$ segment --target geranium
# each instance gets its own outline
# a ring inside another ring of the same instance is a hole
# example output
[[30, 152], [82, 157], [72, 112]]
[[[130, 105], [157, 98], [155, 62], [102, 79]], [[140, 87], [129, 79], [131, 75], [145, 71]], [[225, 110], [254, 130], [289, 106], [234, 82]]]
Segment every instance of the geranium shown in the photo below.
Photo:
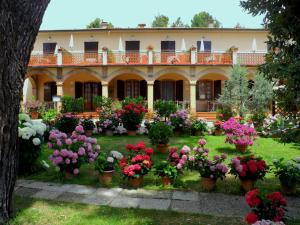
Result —
[[264, 160], [260, 157], [256, 157], [253, 155], [247, 155], [249, 156], [237, 157], [232, 158], [230, 165], [231, 168], [230, 173], [238, 177], [243, 180], [248, 179], [256, 180], [258, 179], [262, 179], [268, 171], [269, 167]]
[[144, 117], [144, 115], [147, 111], [142, 104], [130, 103], [128, 103], [122, 107], [122, 109], [120, 113], [121, 120], [123, 124], [126, 129], [131, 131], [135, 131], [139, 128], [142, 121]]
[[217, 128], [219, 131], [222, 127], [223, 122], [219, 120], [218, 120], [214, 122], [214, 126], [216, 130]]
[[[285, 207], [287, 206], [287, 202], [284, 198], [280, 192], [275, 192], [267, 194], [261, 193], [258, 189], [254, 189], [248, 192], [247, 192], [245, 196], [247, 204], [248, 204], [252, 211], [245, 216], [245, 221], [249, 224], [267, 224], [262, 222], [261, 220], [267, 220], [275, 222], [280, 222], [285, 220], [284, 216], [286, 211]], [[273, 224], [271, 223], [266, 223], [269, 224]]]

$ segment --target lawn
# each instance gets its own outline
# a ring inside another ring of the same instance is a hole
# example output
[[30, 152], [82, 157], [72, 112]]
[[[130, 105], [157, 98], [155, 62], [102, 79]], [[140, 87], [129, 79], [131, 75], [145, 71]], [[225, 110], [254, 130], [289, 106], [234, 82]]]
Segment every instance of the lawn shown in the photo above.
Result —
[[[120, 225], [118, 224], [127, 225], [204, 225], [208, 224], [213, 225], [217, 225], [221, 224], [226, 225], [245, 225], [242, 218], [226, 217], [220, 217], [196, 214], [180, 213], [168, 211], [147, 210], [139, 209], [123, 209], [100, 206], [89, 205], [70, 203], [65, 203], [53, 201], [36, 200], [28, 198], [17, 198], [15, 204], [17, 208], [15, 217], [10, 221], [10, 225], [58, 225], [81, 225], [85, 224], [94, 225]], [[299, 224], [299, 221], [289, 221], [286, 225], [294, 225]]]
[[[270, 138], [259, 138], [250, 149], [252, 153], [263, 157], [267, 163], [271, 164], [272, 160], [284, 157], [286, 160], [295, 158], [296, 156], [300, 156], [300, 146], [293, 144], [282, 144]], [[81, 169], [80, 175], [70, 180], [65, 180], [60, 177], [58, 172], [52, 166], [46, 171], [42, 171], [36, 174], [26, 177], [26, 179], [30, 179], [55, 182], [72, 183], [95, 186], [100, 187], [101, 185], [93, 171], [93, 166], [89, 165], [85, 165]], [[117, 150], [126, 154], [125, 145], [130, 143], [133, 144], [139, 141], [144, 141], [147, 146], [151, 146], [149, 139], [145, 136], [127, 137], [129, 136], [115, 136], [111, 137], [101, 136], [97, 136], [98, 142], [101, 146], [101, 150], [104, 151]], [[227, 163], [233, 157], [239, 154], [235, 149], [234, 146], [224, 143], [224, 136], [206, 136], [207, 146], [211, 151], [210, 155], [225, 153], [228, 155]], [[169, 188], [202, 191], [199, 182], [199, 175], [197, 172], [185, 171], [176, 181], [173, 187], [166, 187]], [[239, 187], [239, 180], [229, 175], [224, 181], [218, 181], [217, 185], [216, 192], [235, 194], [242, 194]], [[257, 183], [258, 187], [271, 191], [279, 190], [279, 182], [271, 171], [264, 180]], [[171, 140], [170, 145], [180, 147], [187, 145], [192, 147], [197, 145], [198, 137], [188, 136], [183, 137], [173, 137]], [[153, 173], [149, 173], [145, 178], [143, 189], [165, 189], [167, 188], [162, 186], [159, 178], [155, 177]], [[122, 187], [126, 187], [126, 182], [122, 178], [121, 171], [117, 170], [116, 174], [110, 187], [120, 186]], [[47, 159], [51, 151], [44, 145], [41, 159], [45, 160], [50, 163]], [[166, 155], [155, 152], [153, 159], [154, 159], [154, 163], [166, 158]], [[300, 196], [299, 190], [296, 196]]]

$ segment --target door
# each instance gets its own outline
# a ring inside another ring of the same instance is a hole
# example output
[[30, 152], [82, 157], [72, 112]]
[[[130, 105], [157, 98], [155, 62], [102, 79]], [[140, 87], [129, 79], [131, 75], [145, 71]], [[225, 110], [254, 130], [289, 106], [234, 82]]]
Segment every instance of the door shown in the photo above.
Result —
[[176, 91], [175, 93], [176, 86], [176, 82], [171, 80], [162, 80], [161, 83], [161, 99], [166, 100], [170, 100], [174, 101], [176, 98]]
[[84, 42], [84, 61], [87, 63], [97, 63], [98, 61], [98, 42]]
[[42, 59], [39, 60], [43, 61], [40, 63], [47, 64], [56, 64], [56, 58], [54, 54], [55, 52], [55, 50], [57, 43], [43, 43], [43, 55]]
[[83, 83], [79, 82], [75, 82], [75, 98], [78, 98], [83, 97], [84, 101], [84, 110], [87, 111], [94, 111], [95, 109], [95, 107], [93, 105], [93, 97], [96, 96], [101, 96], [102, 94], [102, 89], [101, 82], [87, 82]]
[[125, 57], [125, 61], [127, 64], [134, 63], [139, 63], [140, 61], [140, 53], [139, 55], [140, 47], [140, 41], [126, 41], [125, 44], [125, 51], [126, 49]]
[[47, 102], [52, 102], [52, 97], [57, 95], [57, 89], [56, 82], [48, 82], [44, 84], [44, 101]]
[[175, 41], [161, 41], [161, 62], [164, 63], [171, 63], [175, 56], [175, 53], [176, 45]]

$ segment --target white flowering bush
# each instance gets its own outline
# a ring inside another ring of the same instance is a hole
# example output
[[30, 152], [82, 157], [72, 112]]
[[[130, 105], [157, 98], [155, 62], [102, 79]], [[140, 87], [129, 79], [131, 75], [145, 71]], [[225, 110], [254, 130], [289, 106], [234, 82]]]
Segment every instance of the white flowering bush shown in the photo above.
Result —
[[123, 156], [120, 152], [116, 151], [112, 151], [109, 153], [105, 153], [107, 152], [100, 151], [100, 153], [99, 153], [95, 163], [95, 170], [99, 172], [99, 174], [102, 174], [107, 171], [113, 171], [118, 163], [118, 161], [122, 159], [123, 157]]
[[19, 146], [19, 174], [25, 174], [32, 173], [36, 169], [37, 165], [37, 160], [41, 153], [41, 145], [43, 141], [43, 137], [46, 130], [46, 125], [40, 121], [36, 121], [31, 120], [27, 114], [19, 114], [19, 124], [18, 128]]

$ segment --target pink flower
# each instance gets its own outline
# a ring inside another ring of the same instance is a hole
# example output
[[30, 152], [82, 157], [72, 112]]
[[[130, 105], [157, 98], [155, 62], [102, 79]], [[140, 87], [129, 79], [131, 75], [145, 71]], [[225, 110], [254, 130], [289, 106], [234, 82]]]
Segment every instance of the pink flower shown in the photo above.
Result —
[[193, 156], [189, 156], [189, 161], [193, 162], [194, 160], [195, 162], [195, 157]]
[[79, 125], [77, 127], [76, 125], [75, 131], [79, 133], [84, 133], [84, 131], [83, 126]]
[[65, 161], [65, 162], [67, 165], [70, 164], [71, 160], [70, 162], [70, 159], [67, 158]]
[[213, 159], [214, 157], [214, 160], [219, 160], [219, 156], [218, 155], [214, 155]]
[[183, 165], [180, 163], [179, 164], [178, 163], [176, 167], [178, 168], [176, 169], [182, 169]]
[[198, 144], [202, 146], [206, 145], [206, 140], [204, 139], [199, 139]]
[[50, 148], [50, 150], [53, 146], [51, 142], [48, 142], [48, 148]]
[[56, 146], [60, 146], [58, 147], [62, 146], [62, 142], [59, 140], [57, 140], [56, 144], [58, 145]]
[[77, 168], [73, 170], [73, 174], [76, 175], [80, 174], [79, 173], [79, 169]]
[[72, 144], [72, 140], [68, 138], [68, 140], [67, 138], [65, 142], [67, 145], [71, 145]]

